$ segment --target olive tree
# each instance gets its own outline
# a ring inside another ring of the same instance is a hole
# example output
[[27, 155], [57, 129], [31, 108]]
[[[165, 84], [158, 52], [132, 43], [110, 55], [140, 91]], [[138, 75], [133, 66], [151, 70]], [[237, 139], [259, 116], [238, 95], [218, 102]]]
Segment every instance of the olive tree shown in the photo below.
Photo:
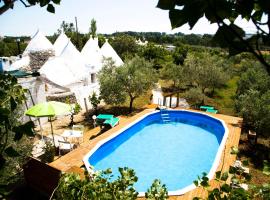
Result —
[[126, 34], [123, 34], [115, 36], [111, 43], [112, 46], [119, 55], [121, 58], [125, 58], [131, 56], [133, 57], [138, 51], [139, 46], [137, 44], [135, 38]]
[[155, 70], [152, 68], [152, 64], [144, 59], [137, 56], [136, 55], [133, 59], [126, 61], [126, 62], [123, 66], [118, 68], [118, 79], [120, 82], [125, 96], [129, 97], [129, 111], [131, 114], [134, 100], [140, 96], [141, 95], [148, 92], [148, 90], [149, 90], [154, 87], [155, 83], [157, 82], [157, 78]]
[[167, 63], [161, 70], [161, 77], [163, 80], [172, 81], [173, 83], [173, 87], [178, 88], [179, 88], [185, 85], [186, 83], [186, 79], [187, 79], [186, 75], [184, 71], [184, 67], [180, 65], [177, 65], [173, 63]]
[[269, 137], [270, 126], [269, 127], [270, 113], [270, 106], [269, 108], [270, 102], [270, 79], [266, 71], [262, 66], [255, 63], [253, 67], [248, 68], [247, 71], [242, 74], [238, 83], [238, 87], [236, 96], [235, 101], [236, 110], [241, 114], [244, 119], [244, 122], [247, 128], [254, 129], [259, 135], [263, 134]]
[[103, 66], [101, 70], [98, 74], [98, 78], [100, 86], [100, 98], [104, 100], [106, 104], [115, 105], [119, 105], [125, 102], [126, 98], [126, 97], [122, 89], [122, 85], [118, 79], [118, 75], [117, 68], [114, 62], [111, 58], [107, 59], [104, 59], [103, 64]]
[[136, 56], [131, 59], [126, 61], [125, 65], [118, 67], [116, 67], [111, 59], [105, 60], [105, 64], [104, 66], [98, 75], [100, 86], [100, 97], [106, 102], [104, 103], [115, 105], [119, 105], [125, 102], [128, 97], [129, 99], [129, 112], [132, 112], [133, 103], [136, 98], [145, 93], [154, 86], [157, 80], [156, 72], [154, 70], [151, 63], [142, 58]]
[[223, 59], [222, 58], [215, 55], [210, 55], [212, 54], [205, 52], [201, 52], [203, 53], [190, 53], [187, 57], [184, 64], [186, 69], [186, 76], [190, 76], [190, 83], [195, 85], [201, 89], [204, 94], [206, 93], [206, 89], [210, 90], [212, 95], [214, 93], [214, 89], [222, 87], [226, 82], [228, 79], [228, 77], [222, 67], [223, 63]]

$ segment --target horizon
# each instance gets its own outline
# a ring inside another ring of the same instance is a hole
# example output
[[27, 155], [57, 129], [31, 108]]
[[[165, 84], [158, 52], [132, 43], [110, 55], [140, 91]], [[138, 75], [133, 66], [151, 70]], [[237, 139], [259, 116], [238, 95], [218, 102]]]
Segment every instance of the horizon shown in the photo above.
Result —
[[[209, 23], [206, 18], [201, 18], [191, 31], [187, 25], [172, 30], [169, 18], [168, 12], [160, 9], [156, 7], [158, 0], [145, 1], [139, 0], [135, 2], [131, 0], [118, 0], [116, 3], [112, 0], [79, 0], [83, 3], [77, 3], [79, 1], [71, 0], [69, 1], [62, 1], [60, 5], [55, 5], [55, 15], [46, 11], [46, 8], [40, 8], [39, 5], [27, 8], [24, 7], [20, 2], [16, 2], [13, 9], [8, 10], [1, 16], [0, 27], [1, 27], [0, 36], [8, 36], [12, 37], [25, 36], [33, 36], [38, 29], [48, 36], [56, 33], [59, 28], [62, 21], [75, 24], [75, 16], [78, 20], [78, 32], [85, 34], [88, 33], [91, 19], [95, 19], [97, 22], [97, 33], [106, 34], [111, 34], [117, 32], [124, 32], [128, 31], [141, 32], [164, 32], [167, 34], [172, 34], [180, 32], [186, 34], [215, 34], [217, 29], [217, 25]], [[242, 20], [238, 22], [249, 32], [254, 32], [252, 25]]]

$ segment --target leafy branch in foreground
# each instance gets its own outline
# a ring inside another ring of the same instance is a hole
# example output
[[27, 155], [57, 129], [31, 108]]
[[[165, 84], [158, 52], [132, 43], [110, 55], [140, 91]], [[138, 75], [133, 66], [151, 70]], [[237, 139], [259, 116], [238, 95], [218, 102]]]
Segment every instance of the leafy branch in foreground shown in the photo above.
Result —
[[[120, 177], [119, 175], [116, 179], [112, 174], [111, 168], [104, 171], [98, 171], [91, 175], [91, 178], [87, 173], [84, 179], [80, 179], [79, 175], [71, 174], [65, 174], [61, 177], [58, 188], [53, 196], [54, 199], [91, 199], [98, 200], [102, 199], [119, 200], [135, 200], [138, 196], [138, 192], [135, 190], [134, 185], [137, 182], [138, 178], [135, 174], [135, 171], [131, 169], [124, 167], [126, 168], [119, 168]], [[147, 199], [156, 200], [164, 200], [168, 198], [167, 191], [165, 185], [161, 185], [160, 181], [155, 180], [151, 187], [147, 193]]]
[[[204, 17], [212, 24], [217, 24], [218, 29], [214, 37], [215, 41], [217, 41], [221, 47], [228, 47], [230, 55], [235, 55], [242, 52], [251, 52], [256, 58], [256, 59], [264, 65], [269, 75], [270, 73], [270, 65], [265, 58], [262, 52], [264, 45], [269, 46], [270, 42], [270, 16], [269, 18], [270, 10], [270, 1], [265, 1], [261, 0], [255, 1], [243, 1], [213, 0], [198, 0], [194, 1], [186, 0], [159, 0], [157, 7], [165, 10], [169, 10], [169, 16], [172, 28], [176, 28], [188, 24], [191, 29], [195, 26], [202, 17]], [[237, 18], [245, 19], [253, 23], [253, 24], [256, 29], [256, 33], [250, 37], [247, 36], [245, 31], [235, 23]]]
[[22, 124], [17, 120], [19, 119], [14, 119], [15, 114], [18, 110], [25, 100], [25, 95], [24, 97], [25, 90], [17, 83], [17, 79], [10, 75], [0, 74], [0, 97], [1, 95], [0, 102], [0, 170], [4, 166], [7, 157], [16, 157], [20, 156], [20, 155], [13, 146], [10, 142], [11, 137], [15, 142], [20, 140], [24, 135], [30, 136], [34, 136], [33, 129], [34, 125], [32, 121]]
[[[251, 179], [251, 176], [247, 173], [245, 171], [242, 167], [236, 167], [230, 166], [229, 172], [221, 173], [221, 171], [216, 172], [215, 182], [216, 180], [218, 184], [217, 188], [210, 187], [209, 179], [206, 173], [202, 173], [202, 177], [198, 177], [198, 180], [194, 181], [195, 186], [202, 186], [206, 190], [208, 194], [206, 199], [211, 200], [223, 199], [225, 200], [230, 199], [245, 200], [257, 198], [264, 200], [269, 199], [270, 195], [270, 184], [264, 184], [260, 186], [249, 185], [249, 191], [243, 189], [245, 183]], [[203, 198], [195, 197], [194, 200], [198, 200]], [[242, 164], [247, 164], [246, 161]]]
[[[23, 4], [25, 7], [29, 7], [34, 6], [38, 4], [41, 6], [39, 7], [44, 7], [46, 6], [48, 12], [55, 13], [55, 9], [54, 7], [56, 4], [59, 5], [61, 1], [62, 0], [19, 0], [19, 2]], [[0, 0], [0, 4], [3, 1], [3, 5], [0, 8], [0, 15], [6, 12], [7, 10], [12, 9], [13, 9], [15, 1], [16, 2], [18, 2], [18, 0], [4, 0]]]

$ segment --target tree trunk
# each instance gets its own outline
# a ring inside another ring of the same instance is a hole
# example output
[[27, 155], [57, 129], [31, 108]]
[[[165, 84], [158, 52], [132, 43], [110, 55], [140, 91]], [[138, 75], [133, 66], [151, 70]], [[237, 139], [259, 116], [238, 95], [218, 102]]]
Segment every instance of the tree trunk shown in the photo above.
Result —
[[74, 123], [74, 114], [71, 114], [70, 119], [71, 120], [69, 126], [72, 127]]
[[131, 96], [130, 95], [130, 100], [129, 109], [129, 113], [133, 112], [132, 111], [133, 102], [135, 98]]

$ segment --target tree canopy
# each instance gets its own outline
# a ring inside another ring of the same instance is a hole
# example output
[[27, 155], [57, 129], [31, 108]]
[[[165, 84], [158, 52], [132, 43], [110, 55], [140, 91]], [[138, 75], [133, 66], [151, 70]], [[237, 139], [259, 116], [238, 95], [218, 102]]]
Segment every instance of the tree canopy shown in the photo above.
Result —
[[123, 58], [130, 56], [133, 57], [138, 51], [138, 45], [137, 45], [134, 37], [124, 34], [119, 35], [115, 36], [111, 42], [111, 44], [112, 46], [122, 59]]
[[89, 32], [92, 37], [95, 38], [97, 34], [96, 35], [97, 29], [96, 20], [94, 19], [92, 19], [90, 25], [90, 27]]
[[100, 84], [100, 96], [106, 103], [114, 105], [119, 105], [125, 102], [127, 97], [129, 98], [129, 111], [132, 112], [133, 101], [141, 95], [146, 92], [153, 87], [157, 80], [157, 77], [151, 63], [142, 58], [136, 56], [131, 59], [126, 61], [124, 65], [120, 67], [115, 67], [115, 66], [111, 59], [105, 60], [105, 64], [101, 71], [99, 72], [98, 76]]
[[[265, 66], [270, 75], [270, 64], [265, 59], [261, 51], [261, 44], [270, 44], [270, 19], [269, 15], [270, 13], [270, 1], [261, 0], [255, 1], [243, 1], [237, 0], [233, 1], [225, 0], [183, 0], [159, 0], [157, 7], [162, 9], [169, 10], [169, 16], [172, 28], [180, 27], [185, 24], [189, 25], [191, 29], [195, 26], [199, 19], [205, 16], [210, 23], [214, 23], [218, 25], [218, 29], [214, 37], [215, 40], [218, 41], [221, 47], [228, 47], [231, 55], [234, 55], [245, 51], [250, 52]], [[246, 32], [242, 28], [235, 24], [235, 22], [238, 17], [252, 22], [256, 28], [256, 33], [251, 37], [247, 38]]]

